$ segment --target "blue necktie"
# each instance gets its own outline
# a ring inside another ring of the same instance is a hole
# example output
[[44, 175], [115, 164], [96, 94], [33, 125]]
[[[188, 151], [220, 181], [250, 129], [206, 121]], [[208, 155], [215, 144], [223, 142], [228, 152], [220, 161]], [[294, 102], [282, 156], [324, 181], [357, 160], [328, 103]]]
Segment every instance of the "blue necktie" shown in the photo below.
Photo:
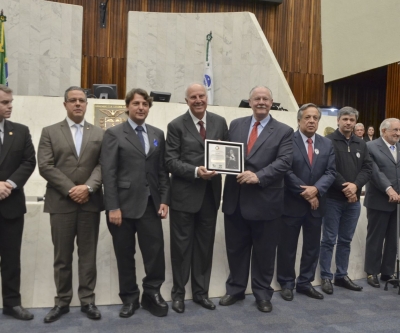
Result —
[[75, 145], [78, 157], [79, 157], [80, 153], [81, 146], [82, 142], [82, 134], [81, 125], [79, 124], [75, 124], [72, 126], [76, 128], [75, 139]]
[[141, 126], [137, 126], [136, 129], [139, 140], [142, 146], [144, 151], [146, 152], [145, 149], [145, 144], [143, 134], [144, 128]]
[[395, 150], [395, 146], [393, 145], [391, 145], [390, 148], [393, 153]]

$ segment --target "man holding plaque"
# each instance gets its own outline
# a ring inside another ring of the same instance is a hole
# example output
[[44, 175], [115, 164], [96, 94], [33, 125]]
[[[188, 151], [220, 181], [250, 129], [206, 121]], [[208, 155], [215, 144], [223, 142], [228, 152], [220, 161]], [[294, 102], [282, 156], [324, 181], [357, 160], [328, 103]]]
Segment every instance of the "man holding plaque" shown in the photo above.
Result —
[[207, 170], [204, 165], [204, 139], [228, 141], [228, 133], [226, 120], [222, 117], [207, 111], [207, 97], [206, 88], [200, 84], [191, 84], [186, 90], [186, 102], [189, 107], [188, 111], [168, 124], [168, 128], [166, 144], [166, 165], [171, 175], [170, 231], [171, 239], [171, 259], [173, 275], [172, 302], [172, 309], [178, 313], [184, 313], [185, 286], [191, 272], [191, 281], [193, 297], [193, 301], [207, 309], [214, 310], [215, 306], [208, 296], [209, 285], [211, 272], [216, 221], [221, 197], [221, 176], [214, 171]]
[[293, 152], [292, 137], [294, 129], [272, 118], [269, 112], [273, 102], [272, 93], [268, 87], [257, 86], [250, 91], [249, 103], [253, 111], [253, 115], [233, 120], [230, 125], [229, 133], [230, 141], [243, 143], [245, 147], [245, 171], [237, 175], [226, 175], [222, 208], [225, 215], [225, 234], [228, 260], [230, 271], [226, 284], [226, 295], [222, 297], [219, 304], [226, 306], [231, 305], [244, 298], [248, 279], [251, 259], [252, 290], [256, 300], [258, 310], [265, 312], [272, 311], [271, 299], [274, 291], [271, 284], [274, 273], [275, 255], [279, 234], [279, 227], [283, 212], [284, 176], [291, 167]]

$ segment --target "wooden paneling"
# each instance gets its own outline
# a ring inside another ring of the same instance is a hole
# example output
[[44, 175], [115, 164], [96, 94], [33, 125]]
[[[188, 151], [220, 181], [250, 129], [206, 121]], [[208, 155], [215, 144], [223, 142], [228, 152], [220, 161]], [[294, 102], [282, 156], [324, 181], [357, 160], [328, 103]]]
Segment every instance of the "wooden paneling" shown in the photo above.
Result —
[[84, 10], [82, 77], [82, 86], [90, 88], [93, 83], [118, 83], [119, 97], [123, 98], [125, 93], [127, 38], [127, 11], [170, 12], [235, 12], [248, 11], [255, 14], [299, 104], [310, 102], [322, 105], [324, 88], [322, 70], [321, 19], [321, 0], [284, 0], [282, 5], [269, 4], [261, 1], [239, 0], [109, 0], [107, 11], [107, 28], [101, 29], [99, 21], [99, 13], [100, 3], [106, 0], [54, 0], [58, 2], [79, 5], [83, 6]]
[[387, 73], [387, 83], [386, 104], [386, 118], [396, 118], [400, 119], [400, 66], [397, 62], [393, 64], [390, 64], [387, 68], [388, 72]]
[[366, 126], [372, 125], [377, 133], [380, 124], [385, 117], [386, 84], [387, 78], [387, 67], [386, 66], [361, 73], [326, 84], [326, 100], [324, 104], [335, 106], [339, 108], [346, 106], [351, 106], [357, 109], [360, 113], [359, 121]]

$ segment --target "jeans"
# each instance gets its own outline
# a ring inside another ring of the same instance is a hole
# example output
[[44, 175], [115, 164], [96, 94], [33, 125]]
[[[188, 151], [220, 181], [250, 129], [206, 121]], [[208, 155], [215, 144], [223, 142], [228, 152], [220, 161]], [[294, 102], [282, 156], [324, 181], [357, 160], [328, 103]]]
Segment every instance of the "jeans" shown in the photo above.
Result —
[[320, 254], [320, 261], [321, 279], [333, 279], [333, 275], [331, 272], [331, 265], [333, 249], [337, 241], [336, 255], [335, 258], [337, 268], [335, 275], [335, 279], [339, 279], [347, 276], [347, 271], [349, 262], [350, 246], [357, 224], [361, 208], [360, 202], [351, 203], [328, 198], [326, 204], [327, 209], [324, 217], [322, 227], [323, 227]]

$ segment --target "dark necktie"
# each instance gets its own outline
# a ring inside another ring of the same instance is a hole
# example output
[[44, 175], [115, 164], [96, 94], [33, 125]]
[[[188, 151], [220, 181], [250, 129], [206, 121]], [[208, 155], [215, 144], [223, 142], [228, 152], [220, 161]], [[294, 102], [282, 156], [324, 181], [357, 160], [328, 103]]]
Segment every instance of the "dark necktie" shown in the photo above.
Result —
[[307, 139], [308, 147], [308, 156], [310, 164], [311, 165], [312, 165], [313, 157], [313, 146], [312, 144], [313, 142], [311, 138], [309, 138]]
[[136, 129], [139, 140], [142, 146], [144, 151], [146, 152], [145, 149], [145, 144], [143, 134], [144, 128], [141, 126], [137, 126]]
[[254, 123], [252, 130], [249, 137], [247, 148], [247, 155], [249, 155], [253, 147], [255, 142], [256, 142], [258, 135], [258, 125], [261, 123], [258, 121]]
[[200, 120], [199, 122], [198, 120], [198, 123], [200, 127], [200, 132], [199, 130], [200, 135], [204, 141], [206, 138], [206, 131], [204, 127], [204, 122]]

